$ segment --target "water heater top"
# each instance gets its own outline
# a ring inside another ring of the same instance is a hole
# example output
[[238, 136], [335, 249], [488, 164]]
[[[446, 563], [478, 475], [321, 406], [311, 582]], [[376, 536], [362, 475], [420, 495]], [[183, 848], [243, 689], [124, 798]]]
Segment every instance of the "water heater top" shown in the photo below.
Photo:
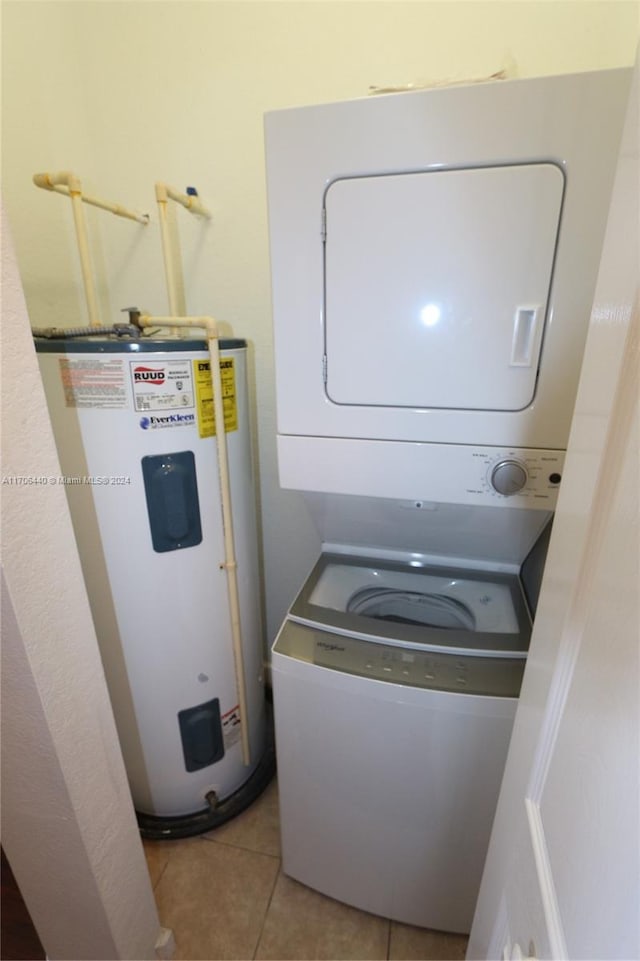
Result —
[[[118, 353], [122, 352], [141, 353], [208, 351], [206, 339], [159, 339], [144, 338], [134, 339], [111, 336], [107, 337], [50, 338], [35, 337], [34, 341], [37, 353]], [[247, 346], [246, 340], [238, 338], [219, 339], [219, 350], [243, 349]]]

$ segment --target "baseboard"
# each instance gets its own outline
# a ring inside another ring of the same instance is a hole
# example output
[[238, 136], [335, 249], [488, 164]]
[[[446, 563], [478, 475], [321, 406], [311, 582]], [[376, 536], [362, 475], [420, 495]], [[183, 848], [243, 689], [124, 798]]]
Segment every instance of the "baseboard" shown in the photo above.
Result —
[[176, 947], [175, 938], [172, 930], [168, 928], [160, 928], [160, 930], [155, 945], [155, 951], [156, 957], [162, 961], [170, 961], [173, 957]]

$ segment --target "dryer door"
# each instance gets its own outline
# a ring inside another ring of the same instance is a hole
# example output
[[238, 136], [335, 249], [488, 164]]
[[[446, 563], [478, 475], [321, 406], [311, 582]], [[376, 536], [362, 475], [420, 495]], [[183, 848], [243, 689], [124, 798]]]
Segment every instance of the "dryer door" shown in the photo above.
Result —
[[437, 408], [485, 411], [518, 411], [530, 405], [535, 393], [564, 187], [564, 174], [551, 162], [341, 178], [331, 182], [325, 194], [325, 310], [326, 396], [334, 404], [392, 408]]

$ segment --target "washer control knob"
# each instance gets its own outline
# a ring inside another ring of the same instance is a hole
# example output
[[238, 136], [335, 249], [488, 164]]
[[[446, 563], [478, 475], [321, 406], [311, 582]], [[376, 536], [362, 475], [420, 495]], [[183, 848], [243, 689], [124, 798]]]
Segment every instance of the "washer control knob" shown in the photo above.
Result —
[[499, 493], [505, 496], [509, 496], [517, 493], [523, 489], [527, 483], [528, 477], [525, 467], [519, 462], [515, 460], [505, 460], [498, 463], [493, 469], [491, 475], [491, 483], [494, 489]]

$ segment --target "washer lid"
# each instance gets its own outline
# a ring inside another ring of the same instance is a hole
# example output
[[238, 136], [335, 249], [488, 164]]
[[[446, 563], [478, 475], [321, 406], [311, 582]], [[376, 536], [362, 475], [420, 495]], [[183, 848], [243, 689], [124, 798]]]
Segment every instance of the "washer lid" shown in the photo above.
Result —
[[291, 608], [289, 617], [301, 623], [327, 628], [343, 634], [421, 648], [448, 650], [453, 649], [496, 654], [508, 652], [520, 658], [525, 655], [529, 645], [531, 622], [519, 578], [515, 575], [493, 572], [434, 566], [412, 567], [395, 562], [326, 553], [322, 555]]
[[564, 187], [562, 170], [550, 162], [461, 169], [442, 169], [342, 178], [333, 181], [325, 192], [325, 388], [328, 399], [338, 405], [518, 411], [530, 405], [535, 392]]

